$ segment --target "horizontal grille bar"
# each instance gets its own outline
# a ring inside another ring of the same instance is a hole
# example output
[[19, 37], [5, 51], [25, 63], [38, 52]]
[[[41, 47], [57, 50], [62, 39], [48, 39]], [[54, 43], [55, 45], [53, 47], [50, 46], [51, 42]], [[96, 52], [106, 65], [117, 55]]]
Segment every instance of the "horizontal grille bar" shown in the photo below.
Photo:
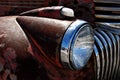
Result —
[[95, 22], [103, 24], [110, 24], [111, 26], [111, 27], [115, 28], [119, 28], [120, 30], [120, 0], [94, 0], [95, 6]]
[[101, 3], [109, 3], [120, 4], [120, 0], [94, 0], [94, 2]]
[[101, 7], [95, 7], [95, 10], [104, 11], [109, 11], [116, 12], [120, 12], [120, 8], [118, 7], [105, 7], [99, 6]]
[[118, 20], [116, 19], [120, 20], [120, 15], [105, 15], [99, 14], [95, 14], [96, 19], [97, 18], [105, 19], [109, 19]]

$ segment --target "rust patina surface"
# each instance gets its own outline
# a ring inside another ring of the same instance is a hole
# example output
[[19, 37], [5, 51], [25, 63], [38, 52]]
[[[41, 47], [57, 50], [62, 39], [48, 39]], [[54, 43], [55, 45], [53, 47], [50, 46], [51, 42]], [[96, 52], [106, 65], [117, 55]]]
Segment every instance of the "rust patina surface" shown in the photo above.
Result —
[[50, 6], [48, 7], [53, 6], [63, 6], [71, 8], [75, 11], [75, 15], [77, 19], [78, 18], [86, 20], [90, 22], [93, 22], [94, 18], [93, 17], [94, 12], [93, 7], [94, 5], [92, 0], [65, 0], [67, 1], [61, 0], [33, 0], [35, 1], [29, 0], [0, 0], [0, 10], [1, 8], [0, 13], [1, 16], [8, 15], [17, 15], [22, 12], [29, 10], [38, 8], [45, 7]]
[[[65, 69], [60, 66], [58, 57], [55, 57], [55, 52], [58, 52], [60, 41], [64, 32], [67, 27], [64, 26], [68, 26], [71, 22], [67, 21], [64, 25], [63, 23], [62, 25], [63, 21], [56, 20], [51, 23], [49, 19], [47, 19], [47, 20], [43, 18], [22, 16], [23, 17], [14, 16], [11, 16], [7, 17], [0, 17], [0, 80], [13, 80], [11, 79], [18, 80], [94, 80], [95, 78], [94, 64], [93, 59], [95, 57], [92, 57], [86, 66], [82, 69], [77, 71], [73, 70]], [[34, 0], [34, 2], [30, 0], [1, 0], [0, 3], [0, 10], [1, 8], [0, 15], [2, 16], [13, 15], [17, 15], [25, 11], [42, 7], [49, 6], [58, 6], [58, 5], [72, 8], [75, 12], [75, 17], [78, 18], [86, 20], [90, 22], [93, 22], [93, 4], [91, 0], [65, 0], [67, 1], [61, 0]], [[50, 25], [52, 24], [51, 28], [47, 29]], [[42, 22], [43, 27], [38, 27], [42, 25], [41, 24]], [[45, 57], [47, 53], [49, 57]], [[59, 24], [62, 27], [58, 27]], [[49, 25], [46, 24], [47, 23], [51, 24]]]
[[[60, 44], [61, 37], [63, 34], [63, 33], [67, 27], [64, 27], [70, 23], [72, 22], [67, 22], [56, 20], [53, 19], [53, 22], [51, 24], [51, 19], [40, 18], [34, 17], [29, 17], [25, 16], [17, 17], [17, 21], [16, 19], [16, 15], [15, 17], [1, 17], [0, 22], [1, 23], [0, 28], [1, 35], [0, 40], [2, 46], [0, 48], [0, 53], [1, 57], [0, 59], [2, 63], [2, 67], [3, 67], [0, 73], [1, 80], [7, 80], [8, 78], [12, 79], [13, 78], [19, 80], [42, 80], [46, 79], [49, 80], [67, 80], [65, 79], [74, 80], [93, 80], [95, 75], [94, 69], [93, 64], [94, 66], [93, 59], [91, 59], [87, 65], [82, 69], [77, 71], [73, 70], [66, 69], [61, 67], [60, 63], [59, 65], [59, 60], [55, 53], [59, 52], [57, 51], [59, 47], [58, 45]], [[50, 26], [52, 27], [49, 29], [46, 28]], [[47, 20], [48, 24], [45, 24]], [[38, 27], [42, 25], [44, 26], [42, 27]], [[61, 27], [56, 27], [59, 25]], [[67, 24], [62, 24], [65, 23]], [[46, 56], [47, 54], [47, 58]]]

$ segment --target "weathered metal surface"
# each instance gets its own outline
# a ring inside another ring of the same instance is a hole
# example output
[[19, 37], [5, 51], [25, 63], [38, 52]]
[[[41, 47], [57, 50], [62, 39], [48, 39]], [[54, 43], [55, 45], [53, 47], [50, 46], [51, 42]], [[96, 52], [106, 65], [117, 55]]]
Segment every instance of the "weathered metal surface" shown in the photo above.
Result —
[[[21, 13], [19, 14], [22, 16], [31, 16], [44, 17], [58, 19], [70, 19], [68, 20], [73, 19], [74, 19], [74, 11], [72, 9], [61, 6], [55, 6], [51, 7], [47, 7], [35, 9]], [[64, 11], [64, 9], [65, 9], [65, 10]]]
[[[6, 15], [15, 15], [28, 10], [39, 8], [49, 6], [63, 6], [71, 8], [75, 11], [75, 17], [78, 18], [89, 21], [89, 22], [93, 22], [94, 20], [94, 16], [93, 18], [94, 12], [93, 8], [94, 4], [92, 0], [65, 0], [67, 1], [61, 0], [33, 0], [35, 1], [29, 0], [1, 0], [0, 3], [0, 10], [1, 8], [0, 14], [1, 16]], [[56, 15], [55, 13], [54, 15]]]
[[60, 64], [59, 58], [60, 60], [59, 55], [60, 51], [59, 51], [61, 40], [67, 28], [72, 22], [73, 21], [65, 21], [52, 19], [46, 18], [30, 17], [24, 16], [19, 17], [17, 18], [18, 24], [19, 22], [23, 29], [24, 30], [28, 33], [26, 34], [31, 34], [27, 36], [31, 36], [31, 39], [36, 41], [38, 43], [34, 44], [39, 47], [39, 45], [41, 49], [40, 49], [42, 53], [48, 60], [52, 60], [52, 64], [53, 63], [56, 65], [62, 66]]
[[68, 25], [72, 23], [71, 21], [67, 21], [55, 20], [54, 18], [52, 22], [51, 19], [41, 18], [33, 17], [29, 17], [21, 16], [23, 17], [18, 17], [16, 22], [16, 16], [14, 17], [1, 17], [0, 20], [0, 35], [1, 33], [0, 40], [1, 45], [0, 50], [0, 64], [2, 64], [1, 69], [0, 76], [0, 80], [7, 80], [8, 78], [12, 80], [12, 79], [17, 80], [23, 80], [21, 79], [28, 80], [41, 80], [45, 79], [50, 80], [48, 79], [54, 80], [52, 79], [62, 80], [60, 79], [65, 80], [67, 79], [72, 80], [76, 79], [87, 80], [93, 80], [95, 77], [95, 73], [93, 65], [94, 65], [94, 57], [92, 57], [86, 66], [82, 69], [77, 71], [73, 70], [66, 69], [62, 67], [61, 66], [59, 62], [59, 57], [56, 57], [57, 54], [55, 54], [56, 51], [56, 53], [60, 51], [58, 51], [60, 42], [61, 42], [61, 39]]
[[33, 0], [35, 1], [29, 0], [0, 0], [0, 9], [1, 7], [0, 15], [10, 15], [17, 14], [21, 12], [33, 9], [42, 7], [49, 6], [49, 5], [51, 1], [49, 0]]
[[[94, 80], [95, 78], [94, 63], [94, 59], [93, 55], [88, 63], [83, 69], [76, 71], [62, 68], [60, 64], [59, 63], [59, 58], [57, 57], [56, 56], [55, 52], [58, 52], [59, 46], [62, 36], [64, 33], [67, 27], [64, 26], [68, 26], [71, 22], [67, 22], [56, 20], [50, 21], [52, 20], [47, 20], [44, 18], [36, 18], [28, 17], [30, 18], [24, 17], [19, 17], [16, 22], [16, 17], [3, 17], [1, 18], [0, 19], [0, 43], [1, 41], [0, 48], [0, 66], [1, 64], [0, 68], [0, 80], [7, 80], [8, 78], [12, 80], [12, 79], [17, 80], [15, 79], [22, 80]], [[93, 12], [93, 4], [92, 0], [65, 0], [67, 1], [61, 0], [39, 0], [34, 1], [28, 0], [1, 0], [0, 3], [1, 10], [0, 13], [1, 16], [6, 15], [15, 15], [27, 10], [48, 6], [64, 6], [72, 8], [75, 12], [75, 17], [78, 18], [86, 20], [90, 22], [93, 22], [94, 18], [93, 17], [94, 10]], [[53, 15], [58, 15], [59, 11], [55, 14], [51, 15], [54, 17]], [[48, 57], [45, 57], [47, 53]], [[62, 23], [64, 22], [65, 24]]]
[[45, 17], [50, 18], [48, 17], [53, 18], [58, 18], [62, 15], [60, 13], [62, 12], [60, 12], [63, 7], [64, 6], [57, 6], [59, 7], [55, 6], [57, 7], [48, 7], [40, 8], [28, 11], [21, 13], [20, 15], [32, 16]]
[[7, 80], [3, 78], [5, 78], [6, 75], [6, 78], [15, 78], [15, 76], [12, 76], [15, 74], [16, 76], [16, 74], [19, 70], [16, 68], [20, 66], [21, 65], [17, 62], [23, 60], [27, 58], [31, 55], [32, 55], [30, 51], [29, 53], [29, 48], [30, 44], [25, 34], [19, 25], [16, 20], [16, 16], [13, 17], [1, 17], [0, 20], [0, 46], [1, 44], [0, 49], [0, 65], [1, 63], [0, 68], [1, 68], [0, 73], [1, 80]]

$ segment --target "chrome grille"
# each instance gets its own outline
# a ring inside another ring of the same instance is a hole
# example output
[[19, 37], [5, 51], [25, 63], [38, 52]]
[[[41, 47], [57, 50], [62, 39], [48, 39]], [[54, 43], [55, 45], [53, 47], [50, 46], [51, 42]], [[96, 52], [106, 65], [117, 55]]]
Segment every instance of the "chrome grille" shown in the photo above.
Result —
[[96, 22], [99, 23], [113, 25], [110, 27], [115, 27], [120, 28], [120, 0], [94, 0], [95, 6], [95, 14]]
[[[120, 67], [119, 69], [120, 63], [120, 36], [118, 35], [116, 35], [110, 32], [98, 29], [95, 29], [94, 31], [95, 35], [94, 37], [95, 39], [94, 52], [96, 56], [97, 73], [97, 79], [100, 80], [117, 80], [117, 75], [118, 76], [120, 76], [120, 69], [119, 71]], [[118, 79], [119, 80], [119, 77]]]

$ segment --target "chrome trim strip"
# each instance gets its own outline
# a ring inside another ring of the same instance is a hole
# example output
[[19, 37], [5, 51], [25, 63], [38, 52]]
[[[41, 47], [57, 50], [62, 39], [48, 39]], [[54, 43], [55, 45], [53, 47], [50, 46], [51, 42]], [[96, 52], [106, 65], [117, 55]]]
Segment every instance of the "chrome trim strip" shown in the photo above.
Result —
[[107, 19], [120, 20], [120, 15], [109, 15], [99, 14], [95, 14], [95, 16], [96, 18]]
[[102, 6], [98, 7], [99, 6], [95, 7], [95, 10], [104, 11], [111, 11], [114, 12], [112, 11], [120, 12], [120, 7], [100, 7]]

